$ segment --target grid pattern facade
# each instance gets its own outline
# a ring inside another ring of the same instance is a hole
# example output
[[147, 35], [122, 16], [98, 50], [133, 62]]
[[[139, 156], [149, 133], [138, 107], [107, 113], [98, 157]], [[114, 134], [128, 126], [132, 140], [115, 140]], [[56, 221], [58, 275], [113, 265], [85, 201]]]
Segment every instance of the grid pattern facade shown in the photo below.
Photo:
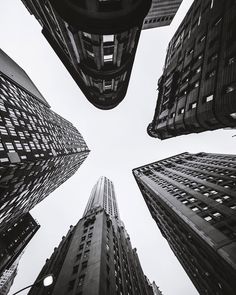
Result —
[[[86, 144], [78, 130], [68, 121], [52, 111], [46, 101], [40, 97], [35, 97], [32, 90], [33, 86], [32, 82], [22, 69], [17, 65], [6, 55], [1, 50], [0, 55], [1, 60], [0, 69], [0, 197], [0, 231], [5, 229], [26, 213], [75, 173], [87, 156], [89, 151]], [[28, 90], [18, 83], [28, 79], [31, 83], [21, 83], [25, 85], [31, 85]], [[17, 82], [12, 80], [17, 73], [18, 76]]]
[[[49, 293], [53, 295], [67, 294], [90, 295], [121, 295], [153, 295], [152, 287], [143, 273], [137, 254], [136, 249], [133, 249], [128, 235], [121, 220], [112, 213], [107, 212], [107, 207], [103, 208], [103, 201], [102, 199], [99, 207], [97, 201], [88, 206], [83, 217], [76, 226], [71, 229], [66, 238], [65, 237], [57, 250], [56, 248], [50, 259], [46, 261], [45, 265], [38, 277], [38, 280], [47, 273], [53, 273], [56, 278], [55, 284], [48, 289], [42, 288], [32, 288], [29, 293], [31, 295], [44, 295]], [[113, 185], [107, 178], [102, 177], [96, 185], [98, 189], [96, 193], [100, 194], [101, 189], [105, 192], [101, 185], [105, 187], [105, 183]], [[93, 190], [90, 199], [93, 198]]]
[[[77, 3], [75, 8], [70, 11], [71, 7], [67, 0], [60, 4], [55, 1], [41, 3], [43, 2], [36, 0], [22, 0], [25, 5], [41, 24], [43, 28], [43, 33], [89, 101], [99, 108], [104, 109], [109, 109], [115, 107], [124, 97], [126, 93], [143, 20], [152, 2], [140, 0], [133, 1], [81, 1]], [[129, 22], [123, 18], [127, 13], [130, 15]], [[131, 16], [134, 19], [130, 22]], [[124, 29], [123, 24], [127, 24]], [[135, 20], [134, 24], [131, 23]]]
[[148, 132], [150, 136], [157, 137], [164, 139], [184, 134], [195, 133], [227, 127], [236, 127], [236, 104], [235, 100], [236, 80], [236, 50], [235, 27], [236, 5], [234, 0], [230, 1], [203, 0], [194, 2], [174, 36], [169, 44], [163, 75], [158, 82], [159, 92], [154, 117], [152, 122], [148, 127]]
[[172, 21], [178, 9], [182, 2], [182, 0], [152, 0], [152, 4], [150, 9], [147, 15], [144, 20], [143, 27], [142, 29], [146, 29], [164, 26], [169, 25]]
[[183, 153], [133, 170], [134, 175], [148, 207], [162, 234], [166, 239], [200, 294], [234, 294], [235, 290], [236, 248], [236, 179], [236, 156], [232, 155], [209, 154], [205, 153], [193, 154]]
[[8, 226], [8, 229], [0, 233], [0, 275], [6, 270], [10, 269], [13, 264], [16, 260], [22, 253], [22, 252], [26, 246], [38, 230], [40, 226], [33, 218], [28, 212], [27, 214], [17, 220], [12, 226]]
[[100, 177], [100, 178], [97, 183], [93, 188], [86, 208], [84, 214], [84, 216], [93, 208], [101, 206], [105, 211], [105, 212], [111, 216], [120, 218], [119, 217], [119, 213], [118, 209], [117, 204], [114, 187], [113, 183], [108, 178], [104, 177]]

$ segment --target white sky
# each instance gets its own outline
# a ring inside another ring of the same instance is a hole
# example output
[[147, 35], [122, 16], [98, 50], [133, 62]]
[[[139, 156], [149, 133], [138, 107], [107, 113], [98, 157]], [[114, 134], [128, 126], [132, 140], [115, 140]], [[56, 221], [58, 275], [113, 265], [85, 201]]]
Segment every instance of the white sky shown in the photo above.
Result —
[[20, 0], [0, 1], [0, 32], [1, 48], [25, 70], [49, 103], [54, 111], [71, 121], [82, 134], [91, 151], [90, 155], [75, 175], [31, 211], [32, 214], [42, 226], [27, 248], [21, 260], [18, 273], [10, 294], [27, 285], [32, 284], [47, 259], [51, 254], [71, 224], [76, 224], [81, 217], [93, 186], [101, 175], [105, 175], [114, 182], [121, 217], [130, 235], [133, 247], [137, 247], [140, 260], [145, 273], [151, 281], [155, 280], [165, 295], [194, 295], [198, 294], [191, 282], [160, 233], [146, 206], [133, 177], [131, 170], [139, 166], [182, 152], [196, 152], [235, 153], [235, 138], [231, 138], [236, 131], [230, 130], [223, 130], [183, 136], [163, 141], [149, 137], [146, 132], [146, 128], [153, 118], [157, 94], [157, 80], [161, 75], [168, 43], [180, 22], [193, 1], [184, 0], [178, 13], [171, 26], [163, 28], [158, 28], [142, 32], [137, 52], [127, 95], [122, 103], [114, 109], [109, 111], [104, 111], [97, 109], [87, 101], [80, 90], [41, 33], [41, 29], [35, 18], [29, 14]]

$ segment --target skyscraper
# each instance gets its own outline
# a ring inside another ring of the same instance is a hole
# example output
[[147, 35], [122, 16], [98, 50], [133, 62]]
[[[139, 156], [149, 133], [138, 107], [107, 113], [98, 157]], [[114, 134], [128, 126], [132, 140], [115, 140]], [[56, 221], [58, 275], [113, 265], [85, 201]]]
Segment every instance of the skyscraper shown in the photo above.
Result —
[[182, 0], [152, 0], [152, 4], [150, 9], [147, 15], [144, 20], [143, 27], [142, 29], [146, 29], [164, 26], [169, 25], [172, 21], [180, 6], [182, 2]]
[[17, 269], [19, 262], [20, 257], [18, 257], [18, 259], [13, 263], [9, 269], [6, 269], [0, 277], [0, 295], [7, 295], [13, 283], [14, 279], [17, 274]]
[[[26, 246], [38, 230], [40, 226], [33, 218], [29, 213], [27, 213], [11, 226], [8, 226], [7, 230], [0, 233], [0, 277], [6, 270], [8, 274], [12, 271], [12, 266], [17, 260], [17, 259], [22, 253]], [[10, 270], [10, 272], [7, 271]]]
[[236, 103], [235, 99], [236, 81], [236, 41], [235, 37], [236, 17], [236, 6], [235, 1], [195, 0], [169, 44], [163, 74], [158, 82], [158, 87], [159, 91], [157, 101], [154, 117], [147, 130], [149, 135], [163, 139], [190, 133], [195, 133], [227, 127], [236, 127]]
[[166, 240], [200, 294], [219, 295], [234, 295], [236, 288], [236, 213], [236, 156], [204, 153], [192, 154], [184, 153], [140, 167], [132, 171], [146, 203], [163, 236]]
[[75, 173], [87, 156], [89, 152], [86, 144], [77, 129], [68, 121], [51, 110], [49, 105], [24, 71], [8, 56], [4, 52], [0, 50], [0, 134], [1, 138], [0, 147], [0, 232], [5, 230], [14, 223], [58, 187], [71, 176]]
[[36, 18], [42, 27], [42, 32], [77, 84], [86, 97], [92, 104], [101, 109], [111, 109], [118, 105], [123, 99], [126, 93], [142, 26], [144, 18], [148, 12], [151, 5], [151, 0], [132, 0], [106, 1], [88, 0], [72, 2], [67, 0], [57, 1], [21, 0], [27, 8]]
[[56, 282], [51, 286], [47, 288], [34, 287], [30, 290], [29, 295], [40, 294], [45, 294], [58, 295], [62, 294], [95, 295], [121, 294], [126, 295], [130, 294], [153, 295], [152, 287], [143, 273], [137, 254], [137, 250], [132, 248], [129, 236], [125, 228], [123, 223], [120, 219], [113, 185], [111, 181], [105, 177], [101, 177], [93, 189], [83, 216], [79, 221], [76, 226], [72, 226], [66, 236], [62, 240], [58, 248], [55, 248], [53, 253], [44, 266], [37, 279], [38, 280], [48, 273], [53, 273]]

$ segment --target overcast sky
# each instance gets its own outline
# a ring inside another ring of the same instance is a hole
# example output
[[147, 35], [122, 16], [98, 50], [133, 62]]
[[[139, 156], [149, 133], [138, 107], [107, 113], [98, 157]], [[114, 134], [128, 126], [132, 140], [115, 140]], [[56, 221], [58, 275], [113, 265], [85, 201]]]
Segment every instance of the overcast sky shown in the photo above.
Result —
[[184, 0], [171, 26], [143, 31], [140, 39], [127, 95], [121, 104], [113, 110], [105, 111], [97, 109], [87, 101], [80, 90], [41, 33], [41, 29], [35, 18], [30, 15], [20, 0], [0, 1], [0, 32], [1, 48], [25, 70], [49, 103], [54, 111], [72, 122], [82, 134], [91, 151], [89, 156], [76, 174], [32, 210], [31, 213], [42, 226], [27, 248], [21, 260], [18, 273], [10, 294], [32, 283], [35, 279], [45, 262], [68, 229], [71, 224], [75, 224], [81, 218], [92, 188], [100, 176], [105, 175], [114, 182], [121, 217], [130, 235], [133, 247], [137, 247], [140, 260], [145, 273], [151, 281], [155, 280], [164, 295], [194, 295], [198, 294], [191, 282], [160, 233], [148, 210], [132, 175], [132, 169], [145, 164], [186, 151], [191, 152], [235, 153], [236, 138], [232, 138], [236, 131], [228, 130], [222, 130], [182, 136], [163, 141], [147, 136], [146, 127], [153, 117], [157, 94], [157, 80], [161, 76], [168, 44], [183, 17], [193, 1]]

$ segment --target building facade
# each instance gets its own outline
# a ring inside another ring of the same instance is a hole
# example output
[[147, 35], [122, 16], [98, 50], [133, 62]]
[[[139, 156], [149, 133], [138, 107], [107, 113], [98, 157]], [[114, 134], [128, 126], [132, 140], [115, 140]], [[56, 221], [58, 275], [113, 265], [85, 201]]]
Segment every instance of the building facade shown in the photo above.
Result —
[[8, 274], [11, 273], [12, 267], [17, 260], [17, 259], [22, 253], [26, 246], [38, 230], [40, 226], [33, 218], [28, 212], [21, 218], [11, 226], [10, 225], [6, 231], [0, 233], [0, 275], [2, 275], [6, 270]]
[[152, 4], [150, 9], [147, 15], [144, 20], [143, 27], [142, 29], [146, 29], [164, 26], [170, 25], [182, 2], [182, 0], [152, 0]]
[[67, 0], [59, 1], [22, 0], [30, 13], [34, 15], [42, 27], [42, 32], [45, 37], [65, 66], [86, 97], [92, 104], [101, 109], [111, 109], [118, 105], [123, 99], [126, 93], [142, 26], [143, 21], [151, 5], [151, 0], [132, 0], [106, 1], [88, 0], [73, 2]]
[[105, 177], [101, 177], [93, 189], [83, 216], [76, 225], [71, 227], [66, 237], [63, 238], [58, 248], [55, 248], [54, 253], [46, 262], [36, 281], [49, 273], [53, 273], [56, 282], [51, 286], [47, 288], [32, 287], [28, 295], [40, 294], [63, 295], [67, 294], [90, 295], [113, 295], [118, 294], [129, 295], [154, 295], [152, 287], [142, 270], [137, 254], [137, 250], [132, 248], [129, 236], [125, 228], [123, 223], [120, 219], [113, 185], [111, 181]]
[[13, 263], [9, 269], [6, 269], [0, 277], [0, 295], [6, 295], [8, 294], [11, 287], [14, 281], [14, 279], [17, 274], [17, 268], [19, 263], [20, 255], [17, 260]]
[[195, 0], [169, 44], [163, 75], [161, 77], [158, 82], [158, 88], [159, 90], [155, 112], [153, 120], [149, 125], [147, 131], [150, 136], [157, 137], [161, 139], [192, 133], [198, 133], [203, 131], [236, 126], [236, 103], [235, 99], [236, 81], [236, 47], [235, 30], [236, 6], [235, 1], [231, 1], [203, 0], [199, 1]]
[[0, 144], [0, 232], [15, 222], [75, 173], [87, 156], [89, 152], [87, 146], [78, 130], [68, 121], [51, 110], [49, 105], [35, 86], [23, 70], [8, 56], [2, 51], [0, 51], [0, 135], [1, 139]]
[[201, 153], [195, 154], [184, 153], [134, 169], [133, 173], [141, 192], [153, 218], [156, 222], [163, 236], [168, 242], [171, 248], [200, 294], [218, 295], [229, 294], [235, 294], [236, 286], [236, 184], [236, 156], [216, 154]]

